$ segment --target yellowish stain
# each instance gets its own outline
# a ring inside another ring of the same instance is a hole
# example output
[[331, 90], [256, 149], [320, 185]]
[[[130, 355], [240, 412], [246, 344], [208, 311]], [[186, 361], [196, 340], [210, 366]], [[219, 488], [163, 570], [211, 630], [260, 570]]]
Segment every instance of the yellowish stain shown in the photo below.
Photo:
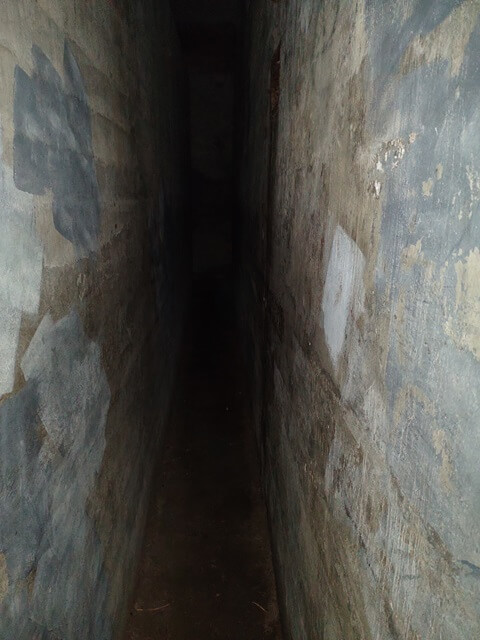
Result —
[[473, 353], [476, 358], [480, 360], [480, 249], [475, 247], [468, 255], [465, 261], [458, 260], [455, 264], [455, 268], [457, 280], [456, 285], [456, 312], [454, 316], [450, 315], [445, 324], [444, 328], [447, 335], [452, 338], [455, 343], [459, 348], [466, 349]]
[[420, 404], [424, 412], [434, 418], [436, 414], [436, 408], [434, 404], [426, 394], [419, 388], [413, 385], [407, 385], [398, 392], [395, 400], [394, 415], [394, 425], [396, 429], [402, 424], [407, 427], [415, 419], [413, 410], [414, 404]]
[[422, 242], [420, 238], [415, 245], [409, 245], [403, 250], [402, 255], [402, 265], [405, 270], [410, 270], [419, 260], [422, 256]]
[[452, 483], [453, 467], [448, 449], [448, 446], [445, 432], [440, 429], [433, 431], [432, 437], [434, 448], [437, 455], [441, 457], [441, 464], [440, 477], [441, 483], [445, 490], [450, 491], [453, 487]]
[[449, 62], [451, 76], [458, 76], [463, 62], [465, 49], [469, 41], [476, 24], [480, 11], [480, 0], [467, 0], [451, 12], [447, 18], [428, 34], [418, 36], [412, 40], [403, 57], [401, 68], [404, 75], [425, 64], [431, 64], [439, 60], [445, 60]]
[[4, 554], [0, 552], [0, 604], [2, 603], [8, 593], [9, 583], [7, 568], [6, 559]]
[[424, 196], [427, 197], [431, 197], [432, 195], [432, 190], [434, 182], [432, 178], [427, 179], [429, 180], [423, 182], [422, 185], [422, 191]]

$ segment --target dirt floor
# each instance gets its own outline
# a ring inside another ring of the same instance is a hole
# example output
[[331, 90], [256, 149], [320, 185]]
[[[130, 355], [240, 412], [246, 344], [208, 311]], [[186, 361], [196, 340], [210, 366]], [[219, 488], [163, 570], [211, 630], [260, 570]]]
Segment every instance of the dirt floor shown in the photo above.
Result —
[[190, 360], [177, 417], [170, 428], [158, 467], [146, 532], [135, 596], [129, 616], [124, 640], [281, 640], [265, 510], [260, 487], [254, 438], [246, 418], [243, 372], [239, 362], [238, 339], [235, 332], [228, 283], [220, 280], [210, 279], [195, 287], [192, 317]]

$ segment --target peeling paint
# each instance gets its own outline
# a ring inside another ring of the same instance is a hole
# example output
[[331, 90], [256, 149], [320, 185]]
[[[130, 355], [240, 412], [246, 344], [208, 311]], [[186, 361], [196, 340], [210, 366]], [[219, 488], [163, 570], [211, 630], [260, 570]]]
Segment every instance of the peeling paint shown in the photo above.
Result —
[[415, 245], [412, 244], [405, 248], [402, 253], [402, 265], [406, 270], [410, 270], [419, 260], [422, 256], [422, 252], [421, 248], [422, 246], [422, 242], [420, 238]]
[[434, 183], [433, 179], [429, 177], [429, 179], [423, 182], [422, 183], [422, 192], [425, 197], [431, 197], [432, 195], [432, 191]]

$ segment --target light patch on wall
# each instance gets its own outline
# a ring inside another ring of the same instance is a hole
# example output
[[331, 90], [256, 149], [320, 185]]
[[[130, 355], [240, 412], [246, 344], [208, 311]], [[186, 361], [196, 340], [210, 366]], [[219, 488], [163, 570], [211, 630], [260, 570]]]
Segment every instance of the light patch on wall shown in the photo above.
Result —
[[349, 315], [353, 313], [356, 317], [363, 304], [363, 274], [365, 263], [364, 257], [358, 246], [346, 233], [341, 226], [337, 225], [335, 232], [327, 271], [322, 303], [324, 330], [328, 349], [333, 365], [337, 367], [345, 340]]
[[15, 187], [12, 170], [3, 164], [2, 136], [0, 127], [0, 219], [1, 223], [0, 246], [0, 395], [11, 392], [14, 384], [15, 363], [22, 312], [33, 314], [38, 310], [42, 274], [43, 254], [42, 247], [35, 233], [32, 196], [19, 190]]

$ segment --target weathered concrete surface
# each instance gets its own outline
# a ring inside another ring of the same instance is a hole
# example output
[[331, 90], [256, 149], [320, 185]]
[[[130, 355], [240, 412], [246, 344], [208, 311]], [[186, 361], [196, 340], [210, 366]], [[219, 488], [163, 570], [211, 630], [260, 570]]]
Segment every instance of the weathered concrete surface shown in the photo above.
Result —
[[245, 217], [242, 294], [246, 345], [251, 359], [254, 395], [253, 408], [262, 454], [284, 619], [288, 637], [308, 640], [468, 639], [480, 637], [480, 473], [478, 468], [480, 391], [480, 165], [478, 154], [480, 139], [480, 4], [477, 0], [430, 2], [426, 0], [392, 0], [259, 2], [250, 2], [243, 202]]
[[184, 116], [183, 73], [175, 31], [166, 2], [108, 2], [104, 0], [4, 0], [0, 8], [0, 420], [0, 637], [11, 639], [107, 640], [120, 635], [138, 552], [153, 461], [168, 414], [175, 381], [183, 319], [186, 256], [183, 229], [185, 136], [179, 124]]

